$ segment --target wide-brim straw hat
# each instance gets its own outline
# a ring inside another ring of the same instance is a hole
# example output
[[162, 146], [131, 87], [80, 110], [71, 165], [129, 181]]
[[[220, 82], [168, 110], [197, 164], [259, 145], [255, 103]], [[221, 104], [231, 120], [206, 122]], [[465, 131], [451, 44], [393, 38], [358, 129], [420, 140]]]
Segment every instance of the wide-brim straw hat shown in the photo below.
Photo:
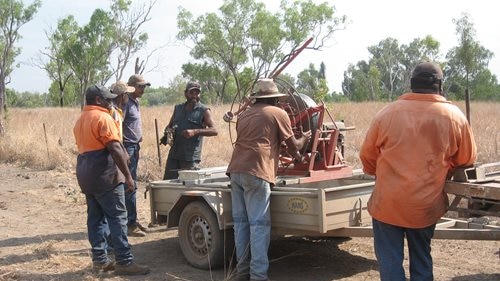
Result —
[[265, 79], [260, 79], [258, 82], [258, 91], [249, 97], [254, 99], [263, 98], [267, 98], [280, 97], [287, 96], [287, 94], [281, 93], [279, 91], [276, 85], [273, 80], [274, 79], [267, 78], [263, 78]]
[[110, 90], [111, 93], [119, 95], [121, 94], [130, 93], [134, 93], [135, 91], [135, 87], [129, 86], [123, 81], [117, 81], [117, 82], [111, 85]]

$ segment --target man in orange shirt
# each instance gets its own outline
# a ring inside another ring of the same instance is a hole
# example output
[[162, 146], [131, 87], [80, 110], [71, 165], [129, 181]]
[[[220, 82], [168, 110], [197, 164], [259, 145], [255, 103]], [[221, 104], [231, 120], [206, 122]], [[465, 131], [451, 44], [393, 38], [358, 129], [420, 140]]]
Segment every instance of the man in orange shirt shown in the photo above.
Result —
[[[113, 270], [120, 275], [136, 275], [149, 274], [149, 267], [137, 265], [134, 260], [127, 237], [127, 212], [125, 204], [125, 183], [132, 189], [134, 188], [132, 176], [127, 165], [128, 156], [122, 146], [118, 128], [115, 122], [109, 114], [109, 110], [112, 105], [112, 99], [118, 97], [103, 86], [93, 85], [86, 90], [86, 105], [75, 125], [73, 130], [79, 154], [77, 159], [76, 174], [79, 185], [86, 198], [87, 210], [87, 225], [88, 237], [91, 247], [93, 270], [96, 273]], [[115, 256], [116, 265], [109, 257], [107, 251], [107, 239], [108, 225]]]
[[374, 246], [379, 266], [380, 280], [406, 280], [403, 266], [404, 252], [404, 238], [406, 237], [409, 250], [410, 272], [410, 280], [433, 280], [433, 266], [431, 252], [431, 240], [438, 219], [445, 214], [448, 204], [448, 199], [443, 189], [448, 174], [456, 167], [472, 165], [476, 158], [476, 146], [471, 128], [462, 112], [442, 96], [442, 88], [443, 72], [437, 64], [430, 62], [424, 62], [417, 65], [413, 71], [411, 81], [412, 92], [400, 96], [398, 100], [386, 106], [374, 117], [361, 148], [360, 156], [365, 174], [376, 175], [376, 184], [368, 204], [368, 209], [373, 219]]

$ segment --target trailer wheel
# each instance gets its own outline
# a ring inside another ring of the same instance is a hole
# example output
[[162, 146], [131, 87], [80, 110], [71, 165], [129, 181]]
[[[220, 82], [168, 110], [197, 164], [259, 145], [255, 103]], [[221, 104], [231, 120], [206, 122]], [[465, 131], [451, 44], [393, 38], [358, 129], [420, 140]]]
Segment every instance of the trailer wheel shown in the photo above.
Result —
[[232, 229], [225, 231], [219, 229], [218, 222], [215, 214], [212, 209], [203, 202], [197, 201], [188, 204], [181, 213], [178, 230], [179, 240], [180, 246], [184, 256], [193, 267], [204, 269], [216, 268], [222, 266], [225, 260], [229, 260], [232, 251], [234, 242], [232, 233]]

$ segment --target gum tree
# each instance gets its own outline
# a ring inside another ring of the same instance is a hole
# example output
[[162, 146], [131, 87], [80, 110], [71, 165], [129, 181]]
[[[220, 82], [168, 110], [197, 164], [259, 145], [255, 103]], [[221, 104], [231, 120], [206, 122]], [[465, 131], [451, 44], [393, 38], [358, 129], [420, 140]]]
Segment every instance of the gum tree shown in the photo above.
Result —
[[14, 44], [21, 38], [19, 30], [24, 24], [32, 20], [41, 5], [41, 0], [35, 0], [32, 4], [25, 7], [22, 1], [12, 0], [0, 0], [0, 84], [0, 136], [5, 135], [4, 120], [4, 116], [6, 108], [6, 86], [10, 81], [10, 75], [13, 70], [15, 58], [22, 50]]
[[[257, 78], [270, 75], [273, 70], [273, 66], [281, 64], [310, 37], [314, 38], [313, 43], [307, 48], [319, 50], [329, 42], [335, 32], [345, 28], [346, 16], [336, 17], [335, 8], [327, 3], [315, 4], [311, 0], [307, 1], [298, 0], [290, 4], [286, 1], [281, 2], [280, 11], [273, 13], [267, 10], [264, 4], [253, 0], [226, 0], [216, 13], [208, 13], [195, 18], [191, 12], [183, 8], [180, 9], [177, 19], [179, 31], [177, 38], [191, 44], [191, 56], [202, 63], [206, 62], [218, 69], [221, 76], [220, 81], [227, 83], [233, 83], [238, 95], [247, 93]], [[247, 75], [250, 68], [252, 75]]]
[[[454, 81], [460, 84], [465, 84], [466, 116], [470, 123], [470, 82], [476, 78], [478, 74], [484, 71], [487, 67], [489, 62], [493, 55], [490, 51], [481, 46], [475, 37], [476, 33], [474, 26], [468, 14], [464, 12], [461, 17], [453, 20], [456, 26], [456, 34], [458, 35], [459, 43], [457, 47], [453, 48], [447, 53], [446, 57], [449, 61], [447, 71], [448, 76], [455, 77]], [[462, 83], [458, 82], [460, 80], [466, 80]]]

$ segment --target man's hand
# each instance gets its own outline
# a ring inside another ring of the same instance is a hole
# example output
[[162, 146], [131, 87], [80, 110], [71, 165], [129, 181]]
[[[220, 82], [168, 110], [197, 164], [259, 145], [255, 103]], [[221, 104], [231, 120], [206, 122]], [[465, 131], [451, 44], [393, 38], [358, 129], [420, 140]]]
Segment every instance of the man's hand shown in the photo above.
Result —
[[164, 131], [164, 134], [162, 138], [160, 138], [160, 143], [164, 145], [168, 145], [167, 144], [172, 146], [174, 141], [175, 131], [177, 127], [177, 125], [172, 126], [174, 127], [169, 127], [167, 126]]
[[196, 133], [197, 129], [188, 129], [181, 132], [182, 136], [189, 139], [190, 138], [196, 136]]
[[129, 192], [133, 192], [135, 189], [135, 182], [132, 178], [131, 176], [127, 177], [126, 176], [125, 183], [127, 185], [127, 189], [124, 191], [131, 193]]
[[166, 131], [163, 136], [163, 137], [160, 138], [160, 144], [165, 145], [169, 144], [168, 143], [168, 134]]
[[312, 132], [309, 130], [305, 132], [303, 131], [301, 131], [301, 136], [305, 138], [306, 140], [310, 140], [312, 135]]
[[311, 130], [305, 131], [303, 131], [303, 127], [301, 125], [299, 128], [300, 135], [298, 136], [298, 140], [300, 144], [299, 146], [300, 148], [298, 149], [301, 149], [310, 141], [312, 134]]

